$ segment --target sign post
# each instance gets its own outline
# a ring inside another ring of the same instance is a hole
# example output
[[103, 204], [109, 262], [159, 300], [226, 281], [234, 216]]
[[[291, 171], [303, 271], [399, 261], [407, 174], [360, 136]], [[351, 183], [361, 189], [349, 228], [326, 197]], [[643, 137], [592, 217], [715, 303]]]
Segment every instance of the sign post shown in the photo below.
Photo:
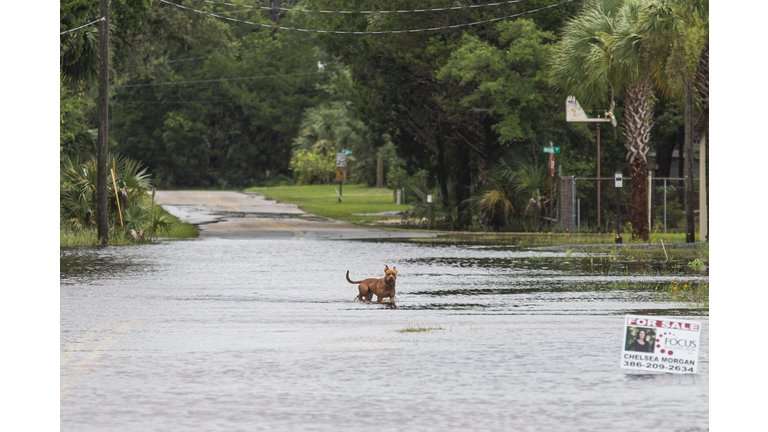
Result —
[[550, 207], [549, 219], [550, 225], [550, 231], [553, 231], [553, 219], [552, 221], [553, 215], [553, 179], [555, 167], [554, 153], [550, 153], [550, 170], [549, 187], [550, 197], [549, 195]]
[[428, 230], [429, 230], [431, 226], [431, 211], [432, 195], [427, 195], [427, 202], [428, 218], [427, 216]]
[[565, 103], [566, 113], [566, 122], [592, 122], [596, 124], [597, 150], [597, 232], [601, 233], [601, 208], [600, 199], [601, 201], [600, 168], [600, 123], [604, 122], [612, 125], [614, 129], [614, 138], [616, 135], [616, 119], [613, 110], [614, 106], [613, 99], [613, 89], [611, 95], [611, 107], [609, 111], [605, 111], [605, 118], [589, 118], [574, 96], [568, 96]]
[[617, 200], [616, 203], [617, 214], [616, 225], [616, 236], [615, 243], [619, 244], [623, 244], [623, 240], [620, 234], [620, 205], [619, 207], [620, 199], [620, 190], [623, 184], [623, 176], [620, 170], [615, 173], [615, 184]]
[[622, 368], [646, 371], [654, 371], [674, 373], [697, 373], [701, 328], [701, 322], [684, 320], [675, 318], [667, 319], [660, 319], [656, 316], [642, 316], [626, 315], [624, 322], [624, 340], [620, 363]]
[[550, 153], [550, 171], [549, 186], [550, 194], [549, 198], [550, 204], [550, 212], [549, 217], [550, 225], [550, 229], [552, 229], [553, 225], [552, 215], [553, 211], [553, 179], [555, 166], [554, 153], [560, 153], [560, 147], [554, 147], [552, 141], [550, 141], [550, 147], [543, 147], [543, 153]]
[[[336, 167], [336, 178], [339, 182], [339, 202], [343, 201], [342, 200], [342, 195], [343, 181], [345, 177], [346, 172], [347, 160], [348, 154], [343, 152], [347, 151], [342, 149], [343, 153], [338, 153], [337, 152]], [[348, 152], [351, 154], [351, 151]]]

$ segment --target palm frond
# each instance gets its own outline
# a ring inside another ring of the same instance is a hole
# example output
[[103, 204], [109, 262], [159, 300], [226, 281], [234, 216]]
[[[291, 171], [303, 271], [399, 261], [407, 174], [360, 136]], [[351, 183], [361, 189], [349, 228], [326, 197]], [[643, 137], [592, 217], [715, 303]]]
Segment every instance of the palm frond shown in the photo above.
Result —
[[77, 85], [93, 78], [98, 75], [99, 55], [99, 26], [90, 26], [62, 37], [62, 51], [60, 57], [60, 73], [62, 81], [70, 85]]

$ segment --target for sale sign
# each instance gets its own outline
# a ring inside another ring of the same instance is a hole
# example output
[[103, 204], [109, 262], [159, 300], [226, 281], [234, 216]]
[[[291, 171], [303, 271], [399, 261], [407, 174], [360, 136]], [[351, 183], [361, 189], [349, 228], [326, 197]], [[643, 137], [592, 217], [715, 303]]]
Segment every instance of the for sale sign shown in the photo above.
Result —
[[697, 373], [697, 368], [701, 329], [701, 322], [676, 319], [661, 319], [657, 317], [627, 315], [625, 319], [623, 348], [621, 358], [621, 367], [636, 370], [678, 373]]

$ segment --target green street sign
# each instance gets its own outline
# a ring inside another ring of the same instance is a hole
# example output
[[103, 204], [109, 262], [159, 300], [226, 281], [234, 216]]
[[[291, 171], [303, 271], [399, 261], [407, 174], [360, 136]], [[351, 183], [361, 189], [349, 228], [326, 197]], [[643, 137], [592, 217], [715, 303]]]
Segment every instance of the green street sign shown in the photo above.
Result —
[[543, 147], [543, 152], [546, 153], [560, 153], [560, 147]]
[[342, 148], [341, 153], [349, 155], [352, 155], [354, 151], [343, 149]]

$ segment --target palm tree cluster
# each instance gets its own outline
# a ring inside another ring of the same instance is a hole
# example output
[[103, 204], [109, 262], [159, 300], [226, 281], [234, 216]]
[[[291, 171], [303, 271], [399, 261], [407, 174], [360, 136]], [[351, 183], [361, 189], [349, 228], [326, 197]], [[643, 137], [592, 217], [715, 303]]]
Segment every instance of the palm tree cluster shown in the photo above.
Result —
[[550, 192], [545, 165], [530, 163], [514, 151], [507, 151], [487, 171], [485, 181], [477, 185], [468, 201], [469, 207], [477, 212], [479, 225], [484, 228], [497, 230], [507, 228], [516, 221], [525, 221], [525, 229], [529, 231], [539, 231], [549, 200]]
[[[125, 233], [130, 233], [137, 240], [156, 238], [171, 228], [172, 216], [159, 206], [154, 205], [148, 193], [153, 187], [146, 169], [141, 167], [141, 163], [132, 159], [110, 154], [110, 174], [107, 180], [108, 184], [113, 186], [108, 186], [108, 218], [111, 232], [120, 229]], [[83, 161], [76, 157], [64, 154], [60, 160], [60, 213], [61, 225], [67, 229], [78, 231], [94, 228], [96, 219], [96, 162], [93, 157]]]
[[[555, 47], [549, 79], [556, 88], [588, 104], [604, 103], [606, 96], [611, 91], [624, 96], [624, 106], [622, 127], [627, 151], [626, 158], [631, 166], [632, 190], [632, 216], [633, 236], [647, 240], [649, 233], [648, 218], [647, 161], [650, 133], [653, 123], [655, 90], [667, 96], [684, 96], [686, 100], [686, 140], [687, 148], [692, 148], [693, 100], [693, 88], [690, 84], [700, 61], [708, 62], [708, 50], [704, 50], [708, 34], [708, 8], [706, 0], [599, 0], [586, 3], [580, 14], [565, 25], [561, 40]], [[708, 105], [708, 77], [705, 86], [698, 90]], [[687, 174], [692, 186], [692, 176]], [[685, 155], [692, 160], [692, 154]], [[692, 226], [686, 231], [693, 232]]]

